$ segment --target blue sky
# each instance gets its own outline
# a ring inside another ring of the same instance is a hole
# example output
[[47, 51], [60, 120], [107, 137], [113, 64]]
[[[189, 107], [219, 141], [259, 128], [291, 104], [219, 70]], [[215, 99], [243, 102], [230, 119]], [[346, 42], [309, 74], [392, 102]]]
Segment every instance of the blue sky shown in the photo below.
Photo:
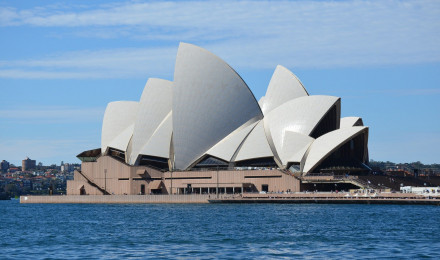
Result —
[[180, 41], [196, 44], [211, 51], [229, 63], [244, 79], [258, 99], [263, 96], [276, 65], [281, 64], [296, 73], [311, 95], [334, 95], [342, 98], [342, 116], [360, 116], [370, 128], [369, 147], [371, 159], [404, 162], [440, 163], [440, 1], [414, 1], [169, 1], [165, 2], [143, 1], [0, 1], [0, 158], [18, 164], [27, 156], [45, 164], [65, 162], [79, 162], [75, 156], [84, 150], [100, 147], [100, 135], [103, 113], [108, 102], [120, 100], [139, 100], [144, 86], [149, 76], [173, 80], [175, 55]]

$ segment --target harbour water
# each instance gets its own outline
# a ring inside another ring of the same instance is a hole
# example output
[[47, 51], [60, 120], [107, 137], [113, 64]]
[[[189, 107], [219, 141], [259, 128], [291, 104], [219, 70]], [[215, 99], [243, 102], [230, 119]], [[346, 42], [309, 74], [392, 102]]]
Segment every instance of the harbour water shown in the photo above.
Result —
[[103, 204], [19, 204], [18, 200], [0, 201], [0, 239], [1, 259], [133, 259], [160, 258], [206, 259], [217, 258], [227, 259], [308, 258], [394, 258], [403, 259], [426, 258], [440, 259], [440, 206], [404, 205], [337, 205], [315, 204]]

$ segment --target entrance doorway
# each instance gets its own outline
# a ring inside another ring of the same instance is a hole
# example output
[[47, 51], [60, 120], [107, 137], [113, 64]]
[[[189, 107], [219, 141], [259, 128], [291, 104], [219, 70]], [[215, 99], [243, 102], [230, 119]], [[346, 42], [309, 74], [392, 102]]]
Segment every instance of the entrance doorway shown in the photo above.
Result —
[[268, 186], [267, 184], [262, 184], [262, 191], [267, 192], [269, 191]]
[[143, 184], [141, 184], [141, 189], [140, 193], [141, 195], [145, 195], [145, 185]]

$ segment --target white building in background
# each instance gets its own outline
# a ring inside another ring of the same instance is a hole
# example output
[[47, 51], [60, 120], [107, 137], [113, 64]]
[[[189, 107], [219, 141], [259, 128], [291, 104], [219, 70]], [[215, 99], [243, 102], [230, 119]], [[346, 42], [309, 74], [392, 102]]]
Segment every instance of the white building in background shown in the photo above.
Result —
[[400, 190], [404, 193], [412, 193], [429, 196], [440, 196], [440, 187], [420, 187], [409, 186], [405, 186], [400, 188]]

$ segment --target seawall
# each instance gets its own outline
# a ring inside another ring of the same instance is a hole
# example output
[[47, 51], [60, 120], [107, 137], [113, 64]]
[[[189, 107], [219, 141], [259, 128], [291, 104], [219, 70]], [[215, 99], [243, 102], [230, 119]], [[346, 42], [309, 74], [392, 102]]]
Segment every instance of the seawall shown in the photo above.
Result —
[[60, 203], [67, 203], [100, 204], [106, 203], [113, 204], [123, 204], [121, 203], [138, 204], [160, 203], [164, 204], [169, 203], [208, 203], [208, 199], [214, 195], [204, 195], [65, 195], [61, 196], [20, 196], [20, 203], [28, 204], [39, 203], [55, 204]]
[[248, 198], [249, 199], [210, 199], [208, 203], [227, 203], [231, 204], [250, 203], [257, 203], [261, 204], [263, 203], [286, 204], [387, 204], [410, 205], [408, 204], [417, 205], [435, 205], [440, 206], [440, 199], [388, 199], [366, 198], [359, 199], [351, 198], [327, 198], [329, 199], [321, 198], [303, 198], [299, 199], [285, 198], [284, 199], [280, 198], [261, 198], [263, 199], [256, 198], [252, 199]]
[[397, 193], [365, 194], [360, 196], [347, 193], [304, 193], [282, 194], [248, 194], [222, 194], [217, 198], [216, 194], [207, 195], [209, 194], [175, 195], [75, 195], [53, 196], [20, 196], [20, 203], [29, 204], [41, 203], [46, 204], [68, 203], [85, 204], [163, 204], [176, 203], [180, 204], [191, 203], [195, 204], [200, 203], [299, 203], [340, 204], [409, 204], [432, 205], [440, 205], [440, 196], [430, 197], [409, 193]]

